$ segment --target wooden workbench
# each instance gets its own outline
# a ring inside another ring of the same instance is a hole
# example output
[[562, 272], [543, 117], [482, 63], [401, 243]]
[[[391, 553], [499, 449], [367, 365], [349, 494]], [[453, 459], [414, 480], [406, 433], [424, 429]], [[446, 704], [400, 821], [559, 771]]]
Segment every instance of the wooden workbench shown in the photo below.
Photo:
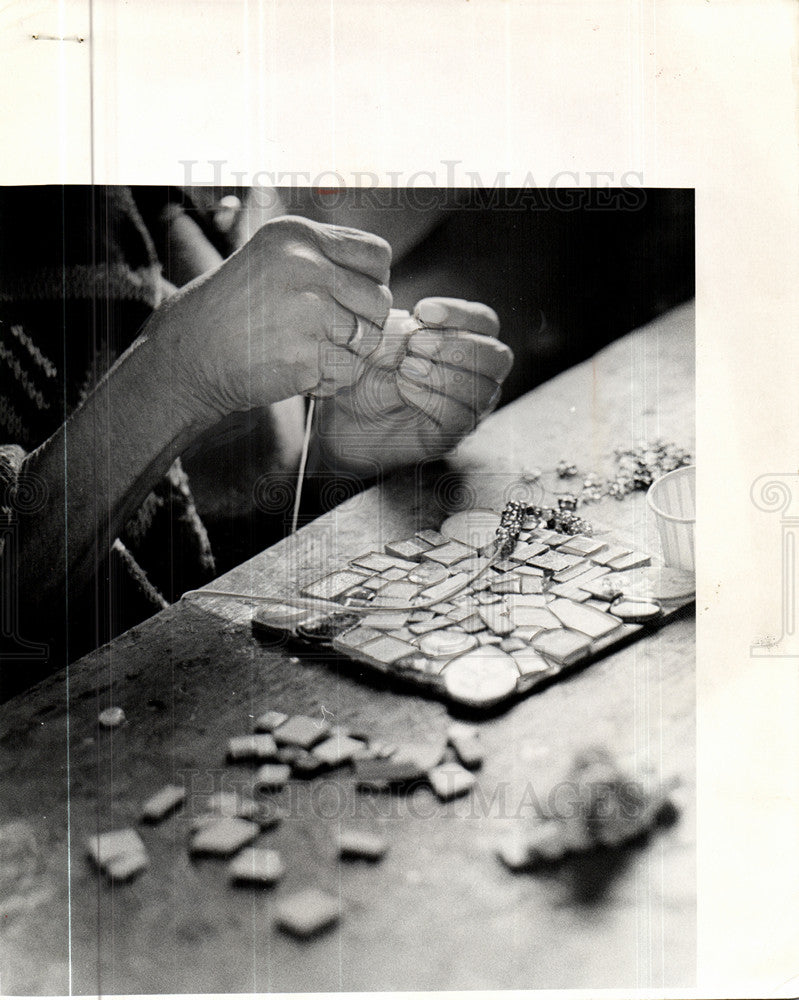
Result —
[[[225, 764], [227, 737], [250, 730], [254, 716], [268, 708], [313, 715], [396, 742], [440, 740], [451, 717], [442, 703], [407, 691], [384, 690], [354, 673], [252, 638], [251, 607], [233, 600], [184, 600], [0, 709], [0, 993], [130, 993], [690, 986], [695, 978], [694, 623], [692, 614], [480, 724], [487, 757], [473, 795], [444, 806], [424, 787], [407, 796], [359, 794], [347, 769], [309, 782], [294, 781], [277, 796], [288, 816], [262, 840], [282, 853], [287, 869], [283, 882], [272, 891], [230, 888], [224, 861], [190, 861], [186, 848], [188, 817], [207, 792], [246, 786], [251, 768]], [[277, 594], [372, 546], [438, 524], [448, 511], [471, 501], [491, 507], [533, 488], [519, 474], [568, 459], [587, 471], [610, 472], [613, 448], [660, 436], [694, 448], [693, 310], [685, 305], [493, 414], [450, 460], [372, 487], [226, 575], [215, 587]], [[497, 838], [533, 817], [580, 747], [599, 741], [624, 758], [637, 774], [649, 765], [657, 777], [680, 776], [681, 818], [644, 845], [592, 856], [550, 875], [511, 874], [492, 854]], [[153, 827], [141, 827], [151, 867], [132, 884], [112, 887], [92, 870], [85, 856], [85, 839], [92, 833], [136, 824], [141, 802], [168, 781], [187, 783], [187, 810]], [[273, 930], [274, 901], [303, 885], [318, 885], [340, 896], [343, 915], [339, 927], [306, 944]], [[615, 527], [638, 545], [657, 551], [657, 537], [642, 495], [585, 508], [585, 516]], [[337, 862], [331, 840], [340, 823], [383, 830], [391, 848], [381, 865]], [[98, 730], [97, 712], [110, 705], [123, 706], [128, 722], [117, 730]]]

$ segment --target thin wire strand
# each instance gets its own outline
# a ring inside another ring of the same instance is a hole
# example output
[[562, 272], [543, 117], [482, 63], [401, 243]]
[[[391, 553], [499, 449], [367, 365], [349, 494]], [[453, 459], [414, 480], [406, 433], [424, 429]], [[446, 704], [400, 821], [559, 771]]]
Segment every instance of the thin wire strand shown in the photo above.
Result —
[[316, 400], [314, 396], [310, 397], [307, 413], [303, 443], [296, 483], [294, 508], [292, 516], [291, 533], [296, 533], [297, 529], [301, 500], [309, 449], [316, 404]]

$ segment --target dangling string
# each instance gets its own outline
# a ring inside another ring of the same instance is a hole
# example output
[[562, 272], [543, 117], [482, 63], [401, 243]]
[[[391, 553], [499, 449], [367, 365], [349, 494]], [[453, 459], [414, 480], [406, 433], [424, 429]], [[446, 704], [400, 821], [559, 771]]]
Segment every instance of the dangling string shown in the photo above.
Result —
[[294, 505], [291, 526], [291, 533], [296, 534], [303, 487], [308, 456], [314, 416], [315, 412], [316, 398], [311, 395], [308, 405], [302, 449], [296, 482]]

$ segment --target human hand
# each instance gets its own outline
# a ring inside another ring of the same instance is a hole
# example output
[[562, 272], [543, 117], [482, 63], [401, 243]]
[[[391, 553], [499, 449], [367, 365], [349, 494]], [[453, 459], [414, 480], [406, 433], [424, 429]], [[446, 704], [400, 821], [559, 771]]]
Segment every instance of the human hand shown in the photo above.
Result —
[[340, 467], [344, 466], [364, 474], [443, 454], [456, 445], [499, 402], [500, 388], [514, 361], [510, 348], [496, 340], [500, 324], [494, 311], [484, 304], [446, 298], [429, 298], [417, 303], [413, 316], [392, 313], [386, 322], [381, 342], [368, 358], [356, 361], [361, 373], [350, 379], [352, 385], [321, 406], [317, 432], [325, 460]]
[[[174, 389], [195, 410], [218, 419], [236, 411], [247, 410], [300, 394], [328, 395], [349, 384], [357, 369], [349, 362], [374, 352], [381, 342], [382, 328], [392, 303], [388, 286], [391, 249], [383, 239], [358, 230], [320, 224], [292, 216], [269, 221], [239, 250], [211, 272], [186, 286], [165, 305], [166, 314], [159, 326], [166, 339]], [[347, 347], [357, 329], [358, 341]]]

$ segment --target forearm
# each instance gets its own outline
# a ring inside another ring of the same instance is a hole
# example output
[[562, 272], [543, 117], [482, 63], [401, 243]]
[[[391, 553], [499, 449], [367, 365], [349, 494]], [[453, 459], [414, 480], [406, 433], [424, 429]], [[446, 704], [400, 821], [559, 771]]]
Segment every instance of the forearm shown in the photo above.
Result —
[[34, 593], [39, 608], [62, 591], [68, 578], [71, 593], [83, 593], [125, 523], [189, 441], [213, 423], [213, 415], [183, 401], [183, 393], [174, 390], [169, 353], [165, 346], [163, 310], [156, 311], [142, 334], [65, 424], [24, 462], [23, 472], [38, 477], [48, 500], [40, 511], [20, 517], [18, 584], [25, 604]]

